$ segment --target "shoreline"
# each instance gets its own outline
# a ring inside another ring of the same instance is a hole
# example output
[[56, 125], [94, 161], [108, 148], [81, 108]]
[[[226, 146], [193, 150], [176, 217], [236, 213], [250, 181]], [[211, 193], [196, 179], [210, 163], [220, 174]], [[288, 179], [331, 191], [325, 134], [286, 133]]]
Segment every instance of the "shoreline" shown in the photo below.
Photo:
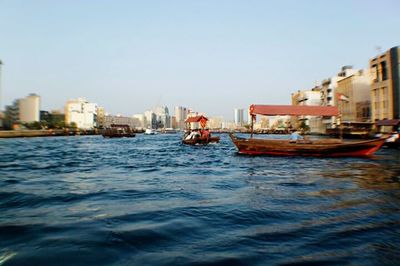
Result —
[[44, 137], [65, 136], [86, 135], [99, 135], [100, 133], [101, 132], [93, 131], [88, 132], [82, 131], [75, 131], [60, 129], [56, 129], [58, 130], [4, 130], [0, 131], [0, 138], [9, 138], [30, 137]]

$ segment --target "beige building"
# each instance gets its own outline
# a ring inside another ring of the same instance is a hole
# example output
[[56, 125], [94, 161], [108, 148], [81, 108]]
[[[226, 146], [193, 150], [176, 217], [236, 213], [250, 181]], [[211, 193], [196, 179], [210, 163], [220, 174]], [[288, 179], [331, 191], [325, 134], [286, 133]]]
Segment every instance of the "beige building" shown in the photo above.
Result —
[[97, 126], [100, 128], [104, 128], [105, 126], [105, 115], [106, 117], [105, 108], [103, 107], [98, 107], [97, 110]]
[[121, 115], [114, 116], [112, 115], [106, 115], [105, 118], [104, 128], [108, 128], [111, 127], [112, 124], [124, 125], [128, 125], [132, 128], [136, 128], [141, 127], [141, 124], [139, 118], [121, 116]]
[[[292, 93], [292, 105], [309, 106], [322, 106], [321, 86], [316, 86], [310, 90], [306, 90], [295, 92], [297, 93]], [[309, 131], [313, 133], [325, 133], [324, 128], [322, 125], [322, 117], [316, 116], [301, 116], [299, 117], [291, 117], [290, 121], [290, 125], [294, 128], [299, 129], [302, 122], [309, 127]]]
[[19, 114], [19, 121], [23, 123], [35, 122], [35, 121], [39, 122], [40, 120], [40, 96], [39, 96], [35, 94], [31, 94], [26, 97], [21, 99], [20, 98], [18, 102]]
[[[370, 92], [371, 77], [369, 71], [360, 70], [354, 74], [349, 76], [342, 79], [337, 82], [337, 86], [335, 92], [335, 102], [337, 103], [343, 122], [368, 122], [371, 120], [369, 107], [371, 99]], [[338, 100], [338, 94], [345, 96], [348, 100]]]
[[223, 117], [221, 116], [218, 116], [214, 117], [210, 117], [208, 123], [208, 127], [211, 129], [217, 130], [222, 129], [223, 119]]
[[[399, 70], [400, 64], [400, 47], [398, 46], [390, 49], [384, 53], [370, 60], [370, 69], [372, 78], [371, 87], [371, 105], [372, 121], [378, 124], [390, 119], [395, 123], [394, 119], [400, 119], [400, 74]], [[386, 127], [382, 127], [381, 130], [385, 132], [391, 131], [391, 124]], [[390, 124], [389, 122], [384, 124]]]
[[88, 102], [85, 98], [79, 98], [74, 100], [70, 100], [66, 103], [65, 110], [65, 122], [68, 124], [75, 123], [78, 129], [94, 129], [97, 125], [97, 104]]

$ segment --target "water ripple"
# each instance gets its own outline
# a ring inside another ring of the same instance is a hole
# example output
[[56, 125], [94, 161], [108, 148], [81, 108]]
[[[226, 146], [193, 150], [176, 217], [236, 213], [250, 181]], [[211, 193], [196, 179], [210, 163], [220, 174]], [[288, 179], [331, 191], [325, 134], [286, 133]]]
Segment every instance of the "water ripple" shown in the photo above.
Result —
[[298, 158], [238, 156], [227, 135], [221, 135], [221, 144], [191, 147], [181, 144], [179, 135], [163, 135], [149, 136], [139, 135], [132, 139], [104, 139], [99, 136], [15, 139], [0, 139], [0, 249], [0, 265], [153, 265], [379, 265], [396, 265], [400, 259], [399, 247], [400, 241], [400, 150], [382, 149], [372, 158]]

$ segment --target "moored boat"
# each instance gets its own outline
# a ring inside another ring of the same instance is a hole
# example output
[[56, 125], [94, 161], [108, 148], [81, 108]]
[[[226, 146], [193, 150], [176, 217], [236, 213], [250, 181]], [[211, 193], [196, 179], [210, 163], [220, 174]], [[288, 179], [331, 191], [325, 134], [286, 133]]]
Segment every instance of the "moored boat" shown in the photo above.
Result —
[[239, 138], [230, 133], [231, 140], [237, 148], [239, 153], [250, 155], [269, 155], [292, 156], [304, 156], [327, 157], [356, 157], [369, 156], [376, 152], [385, 142], [385, 138], [381, 138], [361, 141], [350, 141], [346, 142], [336, 139], [326, 139], [307, 141], [300, 140], [292, 143], [290, 140], [270, 139]]
[[149, 129], [149, 128], [145, 130], [144, 134], [147, 135], [153, 135], [157, 134], [157, 131], [154, 129]]
[[108, 138], [118, 138], [127, 137], [132, 138], [130, 137], [135, 137], [136, 135], [129, 125], [123, 124], [110, 124], [112, 125], [108, 128], [106, 128], [102, 135], [103, 137]]
[[[344, 142], [340, 139], [301, 140], [293, 141], [289, 140], [267, 139], [254, 139], [252, 133], [250, 138], [239, 138], [230, 133], [231, 140], [237, 148], [239, 153], [251, 155], [297, 156], [333, 157], [350, 157], [369, 156], [376, 152], [385, 142], [386, 137], [368, 140], [358, 141], [352, 141]], [[320, 106], [282, 106], [260, 105], [250, 105], [250, 113], [252, 117], [252, 123], [256, 114], [267, 115], [307, 115], [336, 116], [339, 114], [337, 107], [331, 106], [324, 107]], [[250, 125], [253, 127], [253, 123]]]

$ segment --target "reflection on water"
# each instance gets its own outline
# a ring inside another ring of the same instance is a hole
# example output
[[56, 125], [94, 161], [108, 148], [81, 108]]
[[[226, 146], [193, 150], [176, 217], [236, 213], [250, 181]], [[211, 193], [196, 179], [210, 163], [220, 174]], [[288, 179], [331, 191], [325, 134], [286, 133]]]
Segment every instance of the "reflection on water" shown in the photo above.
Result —
[[400, 150], [382, 149], [372, 158], [319, 158], [259, 157], [239, 156], [227, 136], [222, 135], [220, 144], [207, 146], [185, 146], [180, 143], [180, 135], [163, 135], [149, 136], [139, 135], [133, 139], [106, 139], [96, 136], [0, 140], [0, 209], [0, 265], [53, 264], [61, 265], [154, 264], [301, 264], [370, 265], [395, 264], [399, 262], [400, 224]]

